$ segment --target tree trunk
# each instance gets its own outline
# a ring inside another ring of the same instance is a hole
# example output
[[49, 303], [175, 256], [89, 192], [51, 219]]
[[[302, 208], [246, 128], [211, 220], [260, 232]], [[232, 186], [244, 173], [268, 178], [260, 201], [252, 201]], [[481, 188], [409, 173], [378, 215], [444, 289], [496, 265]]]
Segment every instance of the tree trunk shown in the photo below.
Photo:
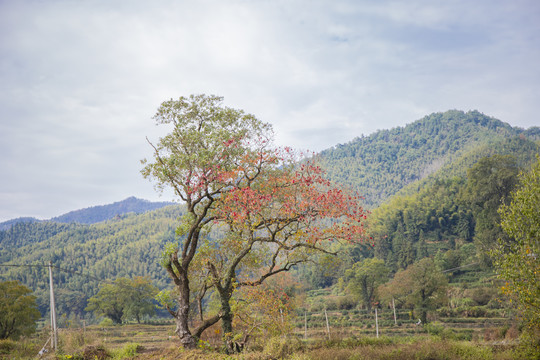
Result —
[[426, 309], [422, 308], [420, 312], [420, 318], [422, 322], [423, 325], [427, 324], [427, 313]]
[[175, 332], [179, 337], [183, 347], [186, 349], [192, 349], [197, 347], [198, 339], [192, 335], [189, 326], [190, 293], [189, 284], [187, 277], [182, 277], [180, 286], [178, 286], [179, 296], [177, 300], [178, 304], [178, 310], [175, 315], [176, 328]]
[[226, 291], [220, 292], [221, 302], [221, 316], [223, 337], [225, 348], [227, 354], [234, 353], [235, 349], [232, 339], [233, 331], [232, 323], [233, 319], [233, 314], [231, 310], [230, 303], [230, 299], [231, 295]]

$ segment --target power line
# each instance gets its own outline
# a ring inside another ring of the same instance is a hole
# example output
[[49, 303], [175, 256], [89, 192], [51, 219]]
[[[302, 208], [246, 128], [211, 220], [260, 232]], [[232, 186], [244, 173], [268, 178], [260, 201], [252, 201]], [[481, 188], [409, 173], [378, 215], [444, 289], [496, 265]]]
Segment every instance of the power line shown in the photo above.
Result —
[[[87, 274], [73, 270], [71, 270], [54, 265], [51, 265], [51, 267], [69, 273], [77, 275], [91, 279], [100, 283], [106, 283], [110, 285], [115, 285], [129, 290], [133, 290], [133, 288], [120, 283], [115, 283], [117, 282], [107, 279], [101, 279], [97, 277]], [[0, 267], [44, 267], [49, 268], [50, 265], [46, 264], [0, 264]], [[136, 288], [135, 290], [142, 293], [143, 289]]]
[[442, 271], [442, 273], [448, 272], [459, 269], [471, 266], [480, 264], [480, 262], [475, 262], [477, 263], [473, 263], [457, 267], [449, 269]]
[[[107, 279], [101, 279], [91, 275], [82, 273], [77, 271], [59, 267], [60, 266], [52, 265], [52, 267], [58, 269], [58, 270], [88, 278], [99, 282], [106, 282], [113, 283], [113, 282]], [[49, 267], [49, 265], [45, 264], [0, 264], [1, 267]]]

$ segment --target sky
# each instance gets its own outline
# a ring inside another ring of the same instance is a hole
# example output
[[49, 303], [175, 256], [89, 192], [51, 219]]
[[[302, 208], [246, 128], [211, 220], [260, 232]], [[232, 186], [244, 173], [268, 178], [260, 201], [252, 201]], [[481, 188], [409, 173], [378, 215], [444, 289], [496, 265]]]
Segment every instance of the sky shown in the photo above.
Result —
[[403, 126], [432, 113], [451, 109], [476, 110], [518, 127], [540, 126], [540, 0], [414, 0], [400, 1], [378, 0], [123, 0], [0, 0], [0, 221], [26, 216], [47, 219], [77, 209], [115, 202], [133, 196], [154, 201], [171, 201], [174, 197], [169, 191], [159, 195], [152, 183], [141, 176], [141, 159], [153, 156], [146, 137], [155, 142], [168, 131], [151, 119], [162, 101], [202, 93], [223, 96], [225, 106], [242, 109], [273, 125], [278, 145], [317, 152], [379, 130]]

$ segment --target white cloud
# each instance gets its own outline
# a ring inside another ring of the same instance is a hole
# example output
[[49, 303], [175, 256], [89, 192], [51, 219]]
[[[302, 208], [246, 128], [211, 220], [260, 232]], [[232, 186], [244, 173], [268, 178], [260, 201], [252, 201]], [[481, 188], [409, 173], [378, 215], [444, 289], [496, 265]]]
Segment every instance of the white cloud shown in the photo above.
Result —
[[426, 0], [402, 1], [241, 1], [94, 1], [0, 2], [0, 167], [4, 170], [0, 185], [0, 220], [21, 216], [51, 217], [72, 209], [116, 201], [131, 195], [157, 199], [151, 184], [141, 178], [139, 160], [151, 154], [144, 136], [155, 139], [166, 130], [154, 126], [151, 117], [162, 100], [194, 93], [210, 93], [224, 96], [226, 104], [252, 113], [274, 125], [278, 143], [317, 151], [376, 130], [404, 125], [431, 112], [451, 109], [475, 109], [522, 127], [537, 125], [540, 48], [540, 5], [535, 1], [467, 1], [435, 2]]

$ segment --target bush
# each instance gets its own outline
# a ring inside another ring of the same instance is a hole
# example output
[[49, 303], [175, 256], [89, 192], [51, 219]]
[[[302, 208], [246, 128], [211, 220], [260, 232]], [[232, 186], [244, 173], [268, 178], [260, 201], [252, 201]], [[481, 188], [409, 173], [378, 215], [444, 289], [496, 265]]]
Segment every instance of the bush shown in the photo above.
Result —
[[436, 336], [441, 336], [444, 330], [445, 330], [444, 325], [438, 322], [431, 322], [433, 323], [429, 323], [424, 326], [424, 329], [428, 334]]
[[273, 358], [283, 358], [296, 352], [303, 350], [304, 346], [300, 340], [296, 338], [291, 338], [273, 337], [268, 340], [264, 348], [263, 352]]
[[337, 300], [337, 305], [338, 309], [344, 310], [348, 310], [356, 308], [357, 302], [353, 296], [348, 295], [346, 296], [340, 296]]
[[144, 349], [143, 348], [140, 344], [134, 343], [129, 343], [131, 344], [126, 344], [123, 348], [119, 350], [114, 354], [114, 358], [115, 360], [119, 360], [131, 358], [137, 355], [137, 353]]
[[8, 339], [4, 339], [6, 340], [0, 340], [0, 354], [9, 354], [16, 348], [17, 344], [16, 342]]
[[99, 345], [97, 346], [89, 346], [85, 347], [82, 354], [84, 360], [105, 360], [110, 358], [110, 354], [109, 353], [103, 346]]
[[111, 319], [107, 318], [104, 318], [99, 324], [100, 326], [105, 327], [109, 327], [114, 325], [114, 323]]

